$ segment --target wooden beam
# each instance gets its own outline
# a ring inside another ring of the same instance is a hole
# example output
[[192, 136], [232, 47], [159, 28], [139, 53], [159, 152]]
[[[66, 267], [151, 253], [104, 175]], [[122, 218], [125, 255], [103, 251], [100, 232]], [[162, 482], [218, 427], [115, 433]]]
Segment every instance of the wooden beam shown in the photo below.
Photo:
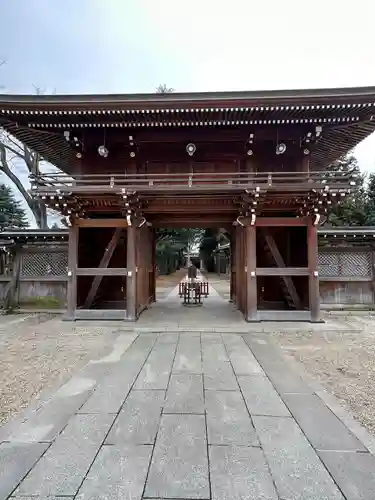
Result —
[[107, 268], [100, 267], [96, 268], [77, 268], [77, 276], [94, 276], [98, 277], [109, 276], [126, 276], [127, 272], [127, 268]]
[[[99, 269], [107, 268], [116, 247], [119, 241], [122, 232], [122, 228], [116, 228], [109, 243], [108, 244], [105, 250], [99, 265]], [[86, 298], [83, 308], [86, 309], [90, 309], [91, 306], [96, 295], [103, 277], [103, 275], [96, 274], [92, 282], [91, 287]], [[113, 276], [113, 272], [108, 274]]]
[[127, 228], [128, 226], [126, 219], [116, 219], [112, 218], [110, 219], [77, 219], [76, 224], [78, 227], [85, 228], [102, 228], [106, 227], [115, 228]]
[[[267, 228], [262, 228], [262, 232], [267, 244], [278, 267], [285, 268], [285, 263], [282, 256], [279, 251], [275, 241]], [[291, 277], [283, 275], [281, 277], [284, 282], [290, 296], [293, 301], [296, 308], [300, 308], [300, 300], [293, 282]]]
[[250, 225], [245, 228], [246, 234], [246, 283], [247, 288], [246, 301], [246, 321], [257, 321], [257, 290], [256, 267], [256, 227]]
[[256, 220], [256, 227], [274, 227], [307, 226], [310, 220], [306, 217], [293, 218], [291, 217], [258, 217]]
[[136, 290], [137, 292], [136, 283], [137, 279], [136, 272], [136, 249], [137, 231], [135, 226], [130, 226], [127, 230], [127, 270], [128, 268], [127, 277], [127, 288], [126, 292], [127, 296], [126, 300], [127, 320], [135, 321], [137, 317], [136, 304]]
[[304, 268], [294, 267], [272, 267], [262, 268], [258, 267], [260, 268], [256, 268], [256, 276], [277, 276], [281, 277], [286, 276], [309, 276], [309, 271], [308, 267]]
[[320, 322], [320, 294], [319, 287], [318, 264], [318, 247], [317, 226], [313, 225], [312, 220], [307, 229], [307, 235], [309, 278], [309, 305], [311, 316], [311, 321], [316, 322]]
[[67, 308], [66, 319], [70, 320], [74, 320], [76, 311], [77, 303], [77, 278], [78, 248], [79, 230], [75, 220], [72, 225], [69, 229], [69, 236], [68, 259], [68, 271], [67, 294]]

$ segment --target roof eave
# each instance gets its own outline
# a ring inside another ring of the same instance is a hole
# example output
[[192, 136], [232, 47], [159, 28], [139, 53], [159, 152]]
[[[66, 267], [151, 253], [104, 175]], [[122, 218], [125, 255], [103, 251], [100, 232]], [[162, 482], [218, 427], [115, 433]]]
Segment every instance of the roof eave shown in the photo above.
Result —
[[286, 90], [250, 91], [218, 92], [174, 93], [125, 94], [65, 95], [20, 95], [4, 94], [0, 96], [0, 106], [20, 106], [25, 105], [36, 106], [71, 106], [94, 107], [102, 105], [125, 105], [130, 104], [135, 105], [139, 104], [171, 105], [179, 103], [195, 103], [233, 102], [249, 102], [253, 101], [266, 102], [279, 102], [329, 101], [345, 99], [349, 101], [366, 99], [375, 100], [375, 87], [350, 87], [346, 88], [310, 89]]

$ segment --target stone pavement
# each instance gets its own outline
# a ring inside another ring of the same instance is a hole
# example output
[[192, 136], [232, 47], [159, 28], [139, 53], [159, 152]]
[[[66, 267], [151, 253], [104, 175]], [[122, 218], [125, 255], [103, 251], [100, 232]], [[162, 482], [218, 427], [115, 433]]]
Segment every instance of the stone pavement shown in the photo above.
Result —
[[353, 434], [284, 358], [276, 346], [264, 335], [227, 333], [172, 332], [135, 334], [119, 330], [103, 357], [91, 361], [38, 407], [0, 430], [0, 499], [44, 500], [62, 498], [86, 500], [91, 499], [159, 499], [344, 500], [371, 500], [375, 498], [375, 459], [361, 440]]
[[179, 288], [178, 284], [165, 298], [159, 300], [148, 309], [144, 311], [137, 322], [137, 329], [148, 328], [174, 329], [185, 328], [190, 330], [195, 328], [198, 330], [205, 326], [221, 325], [223, 328], [240, 330], [246, 326], [246, 324], [241, 313], [227, 300], [223, 299], [214, 288], [209, 283], [209, 293], [208, 297], [203, 299], [203, 304], [199, 307], [187, 307], [182, 305], [182, 300], [179, 296]]

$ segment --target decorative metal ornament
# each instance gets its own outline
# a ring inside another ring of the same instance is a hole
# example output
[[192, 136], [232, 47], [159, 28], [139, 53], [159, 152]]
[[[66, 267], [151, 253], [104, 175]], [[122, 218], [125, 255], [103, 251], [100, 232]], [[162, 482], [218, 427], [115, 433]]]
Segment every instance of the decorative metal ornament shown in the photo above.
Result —
[[284, 143], [279, 143], [276, 147], [276, 155], [279, 155], [284, 154], [287, 148], [286, 144]]
[[135, 152], [131, 151], [133, 152], [130, 152], [130, 157], [133, 158], [136, 156]]
[[77, 151], [76, 156], [78, 159], [82, 159], [83, 156], [82, 153], [78, 152]]
[[253, 152], [250, 148], [247, 152], [248, 157], [249, 156], [252, 156], [253, 154]]
[[196, 151], [196, 147], [195, 144], [191, 143], [190, 143], [186, 146], [186, 150], [189, 156], [193, 156]]
[[98, 154], [103, 157], [105, 158], [108, 157], [109, 152], [107, 148], [103, 145], [102, 145], [98, 147]]
[[306, 148], [307, 149], [304, 149], [303, 153], [305, 154], [303, 155], [308, 155], [310, 152], [310, 150]]

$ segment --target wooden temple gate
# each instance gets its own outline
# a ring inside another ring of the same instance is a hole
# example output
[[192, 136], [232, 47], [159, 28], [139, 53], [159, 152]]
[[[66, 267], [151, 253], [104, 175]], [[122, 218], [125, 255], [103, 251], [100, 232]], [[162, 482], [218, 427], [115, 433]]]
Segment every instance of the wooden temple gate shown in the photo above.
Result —
[[375, 89], [334, 89], [324, 90], [152, 95], [96, 96], [0, 96], [0, 125], [60, 170], [31, 176], [31, 193], [64, 216], [69, 226], [67, 317], [71, 319], [90, 318], [115, 318], [133, 321], [155, 300], [155, 247], [154, 232], [157, 228], [174, 227], [222, 228], [231, 235], [231, 299], [247, 321], [296, 318], [319, 321], [319, 283], [317, 253], [317, 228], [324, 220], [332, 207], [356, 188], [355, 172], [329, 170], [330, 164], [375, 130]]

